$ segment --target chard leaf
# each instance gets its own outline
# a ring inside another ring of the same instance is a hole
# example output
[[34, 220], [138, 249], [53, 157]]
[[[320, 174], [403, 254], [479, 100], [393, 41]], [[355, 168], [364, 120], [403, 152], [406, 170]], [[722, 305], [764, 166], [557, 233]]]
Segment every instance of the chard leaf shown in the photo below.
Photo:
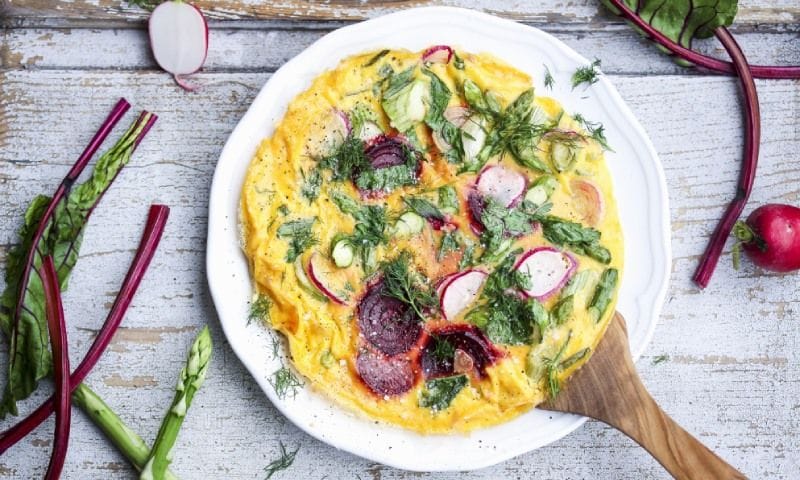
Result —
[[[737, 12], [738, 0], [620, 0], [642, 19], [654, 28], [672, 40], [687, 48], [691, 48], [693, 38], [706, 38], [712, 36], [715, 29], [721, 26], [730, 26]], [[602, 0], [603, 4], [615, 14], [621, 13], [610, 0]]]
[[[90, 177], [82, 184], [74, 185], [74, 178], [68, 175], [52, 199], [45, 196], [37, 196], [26, 211], [24, 223], [19, 232], [20, 244], [10, 250], [6, 268], [6, 287], [0, 298], [0, 327], [9, 340], [9, 356], [7, 380], [0, 409], [0, 419], [8, 413], [17, 414], [16, 402], [28, 397], [37, 387], [39, 381], [51, 373], [52, 363], [45, 311], [45, 301], [40, 270], [43, 259], [49, 255], [53, 257], [62, 291], [66, 289], [68, 278], [77, 261], [84, 230], [90, 214], [121, 169], [127, 164], [141, 137], [156, 118], [150, 114], [143, 114], [113, 147], [99, 158]], [[42, 221], [45, 225], [38, 231]]]

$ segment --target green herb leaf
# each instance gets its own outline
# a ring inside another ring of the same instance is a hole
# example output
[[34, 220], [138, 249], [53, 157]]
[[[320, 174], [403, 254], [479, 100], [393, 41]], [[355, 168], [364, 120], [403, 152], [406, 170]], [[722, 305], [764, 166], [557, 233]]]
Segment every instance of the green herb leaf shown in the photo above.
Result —
[[585, 83], [589, 85], [595, 84], [599, 79], [600, 72], [597, 68], [601, 63], [600, 59], [595, 59], [590, 65], [577, 68], [573, 74], [571, 80], [573, 89], [580, 85]]
[[584, 227], [578, 223], [569, 221], [553, 216], [549, 215], [538, 219], [542, 225], [545, 238], [553, 244], [567, 247], [579, 254], [588, 256], [602, 263], [607, 264], [611, 261], [611, 255], [609, 250], [599, 244], [600, 238], [600, 232], [595, 229], [588, 227]]
[[544, 77], [544, 83], [545, 87], [551, 90], [555, 83], [554, 77], [552, 75], [547, 65], [544, 65], [545, 70]]
[[305, 251], [310, 247], [318, 243], [317, 239], [313, 235], [312, 228], [317, 218], [309, 218], [289, 221], [281, 225], [277, 230], [277, 234], [278, 238], [289, 239], [289, 244], [285, 258], [286, 263], [292, 263]]
[[307, 175], [301, 171], [304, 179], [304, 182], [301, 188], [301, 193], [309, 202], [313, 202], [318, 197], [322, 183], [322, 177], [320, 172], [318, 169], [314, 169]]
[[290, 452], [286, 448], [283, 442], [279, 442], [280, 453], [279, 457], [268, 464], [264, 469], [267, 475], [264, 480], [268, 480], [272, 478], [273, 475], [280, 471], [286, 470], [292, 465], [301, 446], [298, 445], [296, 449]]
[[424, 408], [429, 408], [435, 411], [441, 411], [447, 409], [458, 394], [469, 382], [468, 378], [464, 375], [439, 378], [426, 381], [424, 390], [420, 391], [419, 405]]
[[652, 365], [657, 365], [661, 363], [665, 362], [669, 360], [669, 355], [664, 354], [656, 356], [652, 360]]
[[284, 399], [288, 396], [295, 397], [298, 392], [298, 390], [304, 386], [303, 382], [298, 379], [291, 370], [285, 366], [281, 366], [269, 379], [269, 382], [273, 387], [279, 399]]
[[366, 156], [363, 141], [353, 135], [349, 135], [339, 147], [330, 155], [319, 160], [319, 167], [332, 171], [332, 181], [345, 181], [353, 179], [356, 173], [370, 166], [369, 160]]
[[550, 398], [555, 399], [561, 390], [561, 384], [559, 378], [559, 374], [561, 371], [561, 359], [572, 337], [572, 332], [570, 329], [566, 340], [553, 358], [545, 358], [546, 377]]
[[432, 130], [440, 130], [443, 124], [446, 120], [443, 115], [452, 95], [452, 93], [445, 83], [434, 73], [426, 68], [421, 71], [430, 78], [430, 100], [424, 121]]
[[393, 259], [382, 264], [381, 269], [383, 273], [384, 289], [384, 295], [397, 299], [410, 306], [415, 312], [420, 320], [425, 318], [424, 314], [425, 310], [433, 309], [438, 306], [435, 295], [429, 286], [425, 284], [424, 279], [412, 268], [411, 253], [403, 251]]
[[272, 301], [267, 295], [262, 294], [258, 294], [256, 300], [251, 303], [247, 324], [249, 324], [254, 321], [267, 321], [269, 318]]
[[438, 203], [441, 208], [450, 210], [454, 212], [458, 212], [460, 204], [455, 187], [448, 185], [438, 188]]

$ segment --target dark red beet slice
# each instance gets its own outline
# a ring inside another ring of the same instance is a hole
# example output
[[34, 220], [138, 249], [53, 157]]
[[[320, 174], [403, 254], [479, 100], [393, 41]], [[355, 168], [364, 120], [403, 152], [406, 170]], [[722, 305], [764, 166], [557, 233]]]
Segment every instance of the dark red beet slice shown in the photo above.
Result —
[[366, 349], [362, 349], [357, 357], [356, 364], [357, 370], [362, 380], [371, 391], [378, 395], [398, 395], [406, 392], [412, 388], [415, 382], [416, 378], [411, 360], [402, 356], [398, 357], [388, 357], [380, 353]]
[[397, 299], [383, 295], [383, 283], [379, 282], [371, 286], [358, 304], [357, 311], [358, 325], [363, 336], [368, 343], [387, 355], [394, 355], [408, 351], [416, 344], [422, 333], [422, 328], [415, 313], [411, 307]]
[[403, 164], [406, 160], [406, 152], [408, 147], [401, 141], [394, 137], [385, 135], [381, 135], [372, 140], [365, 149], [365, 153], [370, 160], [372, 167], [376, 169], [386, 168]]
[[[503, 356], [503, 352], [493, 345], [483, 332], [474, 325], [464, 324], [451, 324], [432, 332], [422, 349], [420, 357], [422, 373], [426, 379], [435, 378], [453, 375], [456, 371], [455, 364], [455, 351], [460, 350], [472, 359], [472, 365], [476, 374], [480, 378], [485, 376], [487, 367]], [[447, 342], [453, 349], [437, 347], [437, 342]], [[450, 355], [443, 357], [442, 351], [449, 351]], [[460, 364], [464, 364], [463, 359]]]
[[467, 200], [467, 204], [471, 228], [477, 235], [483, 232], [485, 228], [481, 221], [482, 213], [484, 209], [484, 200], [480, 193], [473, 190], [468, 195]]

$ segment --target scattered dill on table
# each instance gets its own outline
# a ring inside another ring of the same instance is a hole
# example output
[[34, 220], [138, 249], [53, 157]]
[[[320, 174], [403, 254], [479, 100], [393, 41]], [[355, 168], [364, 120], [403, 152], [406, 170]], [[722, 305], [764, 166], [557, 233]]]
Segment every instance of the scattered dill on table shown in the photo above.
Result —
[[280, 455], [279, 457], [268, 464], [264, 469], [267, 475], [264, 480], [271, 479], [273, 475], [280, 471], [286, 470], [292, 465], [301, 446], [298, 445], [296, 449], [292, 451], [288, 451], [283, 443], [279, 441]]

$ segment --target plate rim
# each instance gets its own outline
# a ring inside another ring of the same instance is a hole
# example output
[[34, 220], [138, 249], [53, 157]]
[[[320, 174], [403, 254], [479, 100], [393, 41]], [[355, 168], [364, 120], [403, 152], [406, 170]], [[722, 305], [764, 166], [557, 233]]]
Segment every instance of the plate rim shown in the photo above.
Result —
[[[224, 333], [233, 351], [274, 406], [288, 419], [306, 433], [341, 450], [397, 468], [416, 471], [458, 471], [477, 469], [493, 465], [549, 444], [569, 434], [585, 422], [587, 418], [564, 414], [572, 419], [570, 424], [546, 441], [505, 452], [496, 451], [496, 455], [462, 465], [450, 464], [441, 466], [421, 461], [416, 464], [397, 461], [390, 455], [377, 453], [355, 443], [324, 435], [301, 421], [291, 408], [291, 403], [277, 398], [261, 368], [245, 353], [245, 345], [235, 338], [230, 316], [225, 315], [225, 300], [216, 279], [221, 260], [214, 255], [218, 250], [216, 232], [221, 224], [227, 223], [231, 213], [226, 206], [226, 199], [230, 202], [223, 180], [223, 174], [236, 147], [235, 141], [245, 134], [245, 126], [258, 114], [257, 109], [272, 86], [280, 86], [280, 81], [293, 67], [318, 50], [326, 43], [332, 43], [341, 37], [359, 34], [391, 21], [414, 21], [414, 17], [461, 16], [468, 20], [495, 25], [523, 35], [532, 35], [545, 40], [557, 48], [557, 53], [585, 66], [589, 61], [554, 36], [534, 27], [478, 11], [458, 7], [432, 6], [406, 9], [340, 28], [323, 36], [278, 69], [262, 87], [245, 114], [228, 137], [215, 170], [210, 190], [206, 260], [206, 268], [208, 287]], [[651, 341], [666, 295], [669, 284], [671, 257], [671, 241], [668, 191], [663, 166], [647, 133], [609, 80], [603, 74], [595, 87], [602, 88], [615, 109], [623, 115], [627, 124], [633, 128], [633, 137], [637, 138], [652, 160], [652, 170], [645, 172], [648, 177], [655, 174], [648, 185], [657, 188], [661, 215], [650, 217], [650, 232], [661, 231], [661, 238], [651, 235], [654, 249], [663, 252], [661, 268], [654, 268], [647, 292], [652, 301], [652, 316], [639, 327], [645, 330], [631, 333], [641, 338], [632, 353], [636, 360]], [[238, 232], [238, 193], [234, 218]], [[344, 414], [348, 414], [342, 407], [336, 406]], [[278, 116], [284, 115], [285, 106]]]

